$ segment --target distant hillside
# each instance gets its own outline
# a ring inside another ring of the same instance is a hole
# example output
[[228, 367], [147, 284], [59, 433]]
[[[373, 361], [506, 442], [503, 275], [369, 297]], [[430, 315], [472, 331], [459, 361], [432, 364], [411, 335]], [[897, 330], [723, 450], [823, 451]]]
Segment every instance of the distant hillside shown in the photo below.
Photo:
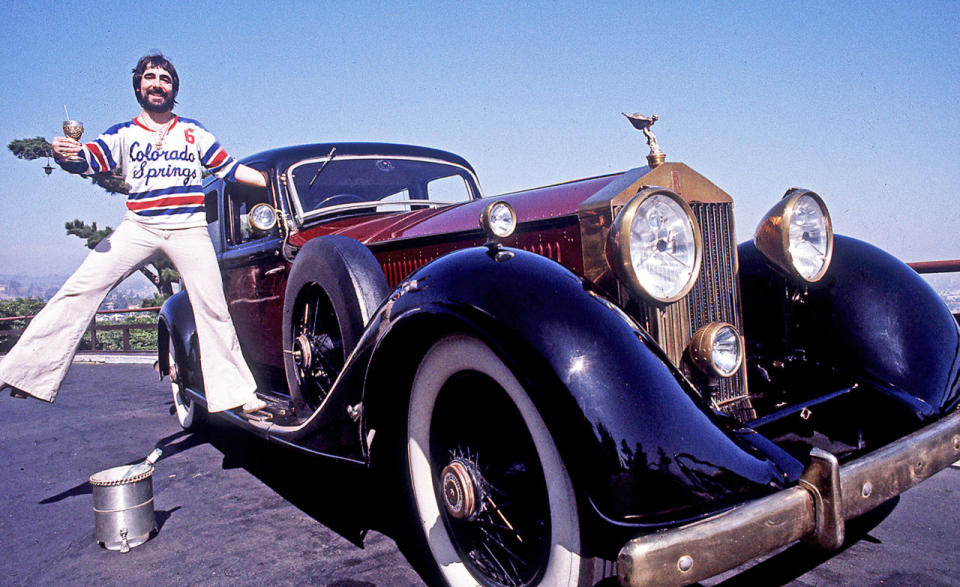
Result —
[[[69, 275], [50, 274], [46, 275], [0, 274], [0, 299], [6, 299], [24, 297], [34, 297], [46, 300], [53, 296], [56, 292], [69, 277]], [[130, 304], [138, 305], [143, 298], [152, 297], [157, 291], [140, 273], [135, 273], [125, 280], [108, 296], [107, 301], [111, 302], [118, 307], [125, 307]]]
[[923, 276], [946, 302], [951, 311], [955, 313], [960, 313], [960, 273], [948, 273], [944, 274], [925, 274]]

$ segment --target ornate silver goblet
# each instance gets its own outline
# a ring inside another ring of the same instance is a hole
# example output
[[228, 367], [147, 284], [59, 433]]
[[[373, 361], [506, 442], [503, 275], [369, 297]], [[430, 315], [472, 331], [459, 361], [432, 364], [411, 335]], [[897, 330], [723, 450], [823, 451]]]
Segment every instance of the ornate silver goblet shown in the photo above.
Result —
[[[67, 120], [63, 122], [62, 129], [66, 136], [77, 141], [79, 141], [84, 131], [84, 126], [82, 122], [73, 120]], [[76, 162], [85, 160], [78, 154], [65, 158], [66, 161], [71, 161]]]

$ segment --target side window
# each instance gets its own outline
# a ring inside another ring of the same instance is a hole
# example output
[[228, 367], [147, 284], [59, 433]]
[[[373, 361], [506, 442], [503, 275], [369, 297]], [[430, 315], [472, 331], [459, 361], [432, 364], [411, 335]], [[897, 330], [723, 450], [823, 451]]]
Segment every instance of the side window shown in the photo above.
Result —
[[426, 190], [424, 194], [422, 183], [414, 186], [415, 192], [411, 193], [409, 189], [404, 189], [385, 197], [379, 199], [376, 212], [400, 212], [425, 208], [408, 202], [412, 200], [426, 199], [433, 202], [456, 203], [470, 201], [470, 191], [465, 179], [459, 175], [452, 175], [431, 180], [426, 185]]
[[462, 176], [458, 175], [452, 175], [446, 177], [440, 178], [430, 181], [427, 185], [428, 200], [454, 203], [470, 201], [470, 193], [466, 182]]
[[204, 193], [206, 220], [209, 225], [210, 224], [219, 220], [219, 190], [212, 188]]
[[270, 236], [257, 233], [250, 226], [248, 219], [249, 212], [257, 204], [270, 202], [268, 190], [236, 183], [226, 185], [226, 208], [227, 222], [224, 228], [227, 243], [232, 246], [238, 245]]
[[220, 234], [221, 228], [221, 223], [219, 219], [219, 199], [220, 191], [218, 188], [219, 184], [215, 183], [207, 186], [204, 195], [206, 218], [209, 234], [215, 250], [218, 253], [222, 252], [222, 243]]
[[379, 200], [380, 204], [376, 208], [376, 212], [399, 212], [408, 211], [411, 209], [409, 204], [401, 204], [395, 203], [391, 204], [390, 202], [396, 202], [410, 200], [410, 195], [408, 189], [404, 189], [395, 193], [394, 193]]

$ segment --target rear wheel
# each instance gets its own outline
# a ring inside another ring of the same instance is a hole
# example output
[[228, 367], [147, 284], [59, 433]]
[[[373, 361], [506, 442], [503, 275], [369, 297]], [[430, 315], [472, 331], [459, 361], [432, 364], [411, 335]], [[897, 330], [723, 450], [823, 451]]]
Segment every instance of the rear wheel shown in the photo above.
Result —
[[171, 335], [168, 339], [168, 350], [169, 372], [175, 413], [182, 428], [186, 430], [196, 430], [203, 424], [206, 414], [204, 408], [196, 403], [182, 384], [178, 366], [177, 355], [174, 339]]
[[540, 415], [518, 380], [490, 348], [475, 338], [455, 334], [438, 342], [425, 355], [414, 378], [408, 412], [407, 453], [411, 492], [427, 544], [443, 578], [451, 585], [578, 585], [581, 577], [579, 521], [573, 488], [556, 446]]

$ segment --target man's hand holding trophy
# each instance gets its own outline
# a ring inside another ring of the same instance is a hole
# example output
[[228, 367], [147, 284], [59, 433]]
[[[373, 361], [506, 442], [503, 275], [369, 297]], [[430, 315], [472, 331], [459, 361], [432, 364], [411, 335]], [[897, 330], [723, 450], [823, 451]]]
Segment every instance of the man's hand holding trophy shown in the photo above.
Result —
[[62, 127], [65, 137], [55, 137], [52, 143], [52, 149], [55, 157], [60, 160], [70, 162], [82, 162], [85, 160], [78, 155], [82, 147], [78, 140], [82, 137], [84, 130], [84, 126], [82, 122], [71, 119], [65, 106], [66, 119], [63, 123]]

